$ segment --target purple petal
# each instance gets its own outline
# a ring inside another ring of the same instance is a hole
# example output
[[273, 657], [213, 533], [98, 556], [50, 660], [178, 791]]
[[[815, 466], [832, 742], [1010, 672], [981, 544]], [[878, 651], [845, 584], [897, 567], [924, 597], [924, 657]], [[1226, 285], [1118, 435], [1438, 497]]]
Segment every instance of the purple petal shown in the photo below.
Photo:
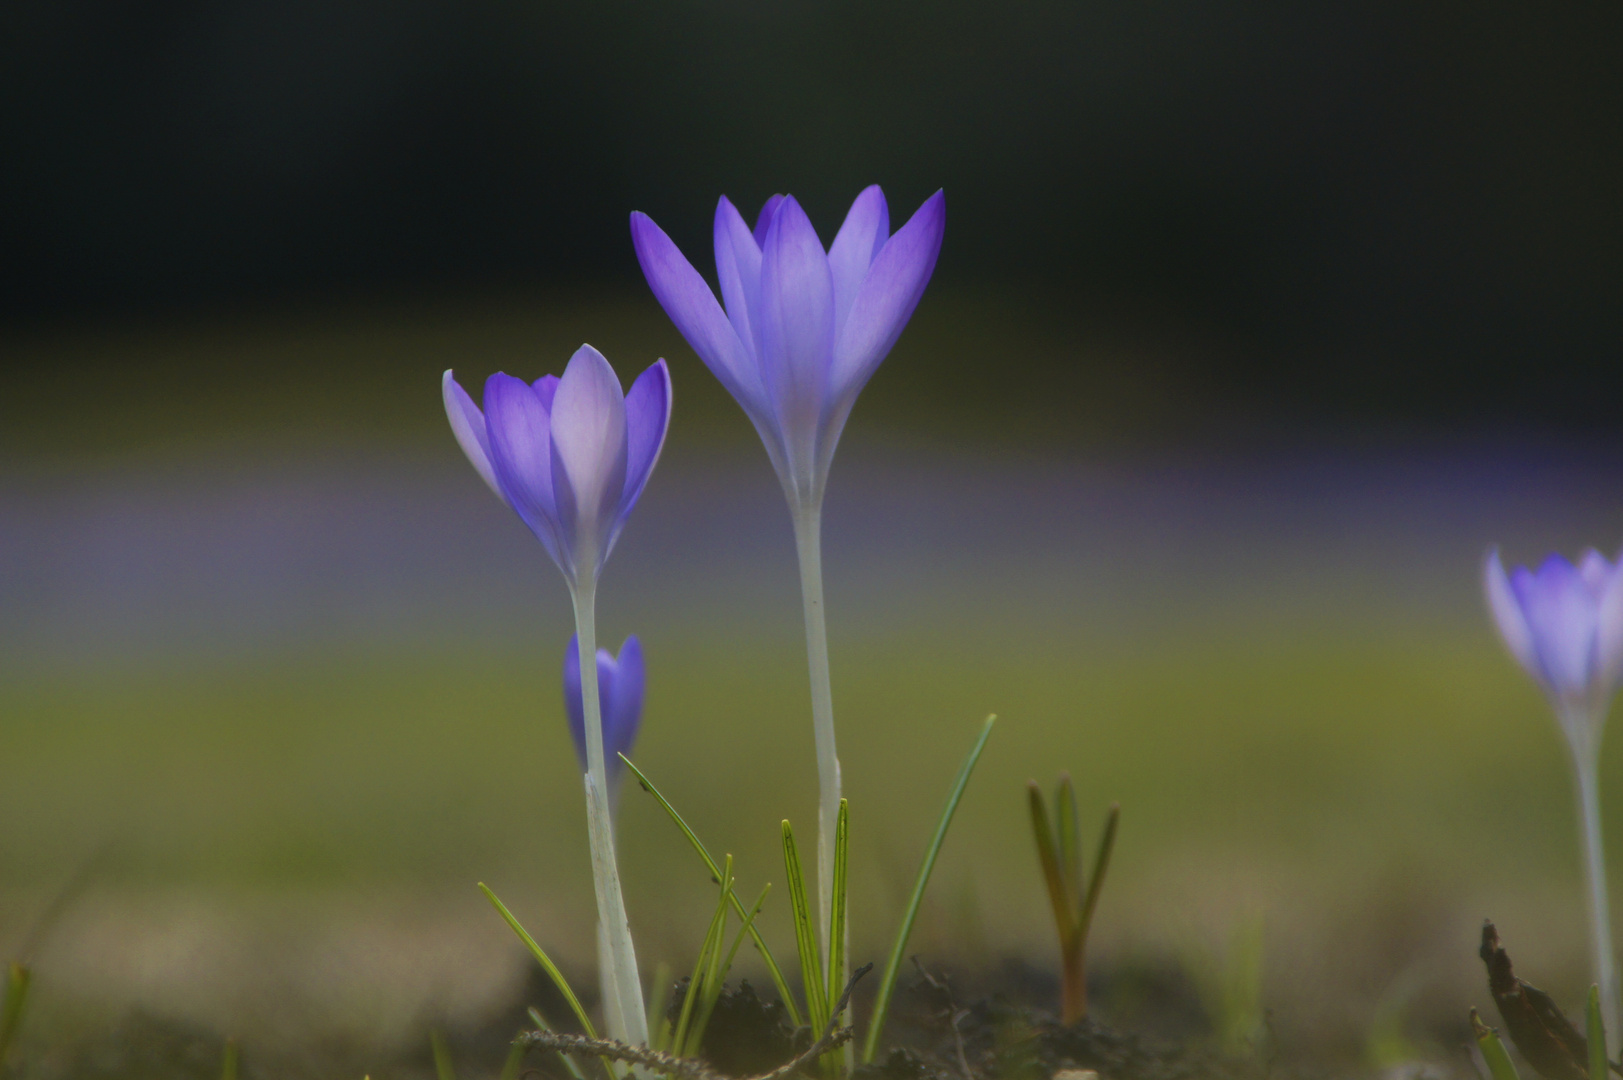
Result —
[[490, 489], [505, 501], [492, 466], [485, 417], [463, 388], [455, 381], [451, 370], [447, 369], [442, 378], [442, 395], [447, 416], [455, 438], [470, 462]]
[[764, 247], [766, 234], [778, 209], [786, 197], [780, 194], [774, 194], [767, 200], [758, 216], [753, 232], [753, 237], [758, 247]]
[[1623, 559], [1618, 566], [1613, 566], [1599, 593], [1595, 642], [1595, 658], [1599, 677], [1603, 682], [1602, 693], [1609, 697], [1623, 678]]
[[643, 490], [660, 453], [668, 430], [672, 405], [672, 390], [668, 368], [664, 360], [660, 359], [637, 378], [625, 399], [627, 442], [627, 458], [625, 483], [617, 511], [617, 525], [629, 514]]
[[1490, 548], [1484, 563], [1484, 588], [1488, 603], [1501, 637], [1511, 654], [1529, 674], [1540, 679], [1541, 670], [1531, 632], [1501, 562], [1498, 547]]
[[759, 375], [751, 356], [707, 284], [661, 229], [641, 212], [632, 212], [631, 227], [637, 257], [653, 293], [686, 341], [728, 390], [747, 410], [760, 410], [764, 404]]
[[617, 661], [613, 661], [615, 668], [615, 694], [612, 712], [606, 709], [604, 715], [605, 751], [610, 763], [612, 779], [615, 767], [623, 768], [623, 763], [619, 762], [617, 755], [623, 753], [630, 757], [639, 729], [644, 700], [645, 676], [643, 654], [638, 638], [634, 635], [627, 638], [623, 644]]
[[559, 382], [559, 376], [548, 374], [535, 381], [532, 386], [543, 406], [550, 414]]
[[733, 204], [724, 195], [718, 203], [713, 232], [713, 239], [718, 278], [727, 316], [746, 351], [753, 357], [759, 353], [758, 328], [754, 325], [758, 317], [761, 252], [759, 246]]
[[833, 284], [827, 256], [807, 216], [793, 197], [786, 197], [776, 211], [763, 249], [760, 371], [791, 458], [809, 461], [824, 403], [833, 356]]
[[593, 347], [584, 344], [572, 357], [560, 381], [551, 412], [552, 474], [561, 535], [567, 538], [572, 555], [590, 555], [598, 568], [606, 554], [613, 520], [625, 483], [627, 452], [626, 412], [620, 383], [608, 361]]
[[836, 328], [843, 326], [861, 285], [877, 255], [889, 238], [888, 208], [881, 190], [876, 184], [863, 191], [853, 203], [844, 222], [829, 249], [828, 256], [834, 283]]
[[494, 475], [506, 500], [541, 541], [555, 561], [568, 572], [559, 524], [554, 489], [549, 414], [536, 391], [523, 381], [499, 372], [487, 379], [484, 396], [486, 426]]
[[1591, 675], [1596, 623], [1597, 604], [1578, 571], [1563, 558], [1552, 554], [1541, 566], [1536, 575], [1520, 567], [1511, 577], [1511, 585], [1519, 600], [1533, 640], [1541, 669], [1549, 686], [1555, 693], [1567, 697], [1584, 695]]
[[944, 193], [940, 191], [931, 196], [899, 231], [887, 241], [873, 261], [839, 333], [831, 384], [835, 398], [848, 407], [894, 344], [917, 305], [933, 271], [943, 241], [945, 216]]

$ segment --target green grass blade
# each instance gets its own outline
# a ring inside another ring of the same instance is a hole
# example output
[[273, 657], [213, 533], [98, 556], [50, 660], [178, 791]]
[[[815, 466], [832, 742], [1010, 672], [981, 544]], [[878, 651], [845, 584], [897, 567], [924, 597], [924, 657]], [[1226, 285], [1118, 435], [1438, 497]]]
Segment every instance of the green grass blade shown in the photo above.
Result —
[[[709, 869], [712, 878], [719, 880], [721, 871], [699, 838], [670, 803], [632, 761], [622, 753], [620, 758], [638, 780], [643, 789], [655, 798], [682, 832]], [[751, 926], [751, 939], [766, 966], [780, 998], [789, 1014], [791, 1024], [798, 1028], [804, 1023], [798, 1006], [779, 965], [758, 931]], [[741, 902], [734, 894], [732, 901], [735, 911], [741, 919], [747, 916]]]
[[499, 1073], [498, 1080], [517, 1080], [523, 1063], [526, 1047], [521, 1044], [514, 1044], [510, 1049]]
[[1062, 948], [1067, 948], [1074, 932], [1076, 917], [1068, 898], [1060, 858], [1054, 847], [1054, 834], [1040, 787], [1036, 781], [1028, 781], [1028, 803], [1033, 833], [1037, 848], [1040, 867], [1048, 890], [1052, 910]]
[[1083, 895], [1085, 885], [1082, 875], [1083, 856], [1078, 809], [1073, 782], [1068, 773], [1062, 773], [1056, 786], [1055, 803], [1055, 830], [1060, 877], [1064, 885], [1067, 910], [1076, 911]]
[[1586, 1006], [1586, 1035], [1588, 1046], [1588, 1063], [1590, 1080], [1607, 1080], [1609, 1071], [1604, 1024], [1601, 1011], [1600, 998], [1598, 985], [1591, 985]]
[[960, 771], [949, 794], [935, 832], [929, 845], [909, 899], [878, 990], [863, 1048], [862, 1061], [867, 1064], [873, 1060], [903, 960], [907, 943], [934, 865], [954, 814], [997, 718], [994, 714], [985, 721], [979, 736]]
[[673, 973], [669, 964], [661, 960], [656, 966], [652, 986], [652, 992], [648, 1006], [648, 1029], [655, 1034], [649, 1045], [654, 1050], [667, 1050], [664, 1040], [669, 1031], [669, 1022], [667, 1017]]
[[736, 954], [754, 919], [761, 909], [770, 888], [770, 883], [763, 888], [744, 925], [740, 928], [724, 958], [718, 950], [714, 957], [717, 961], [707, 982], [689, 1041], [691, 1048], [689, 1057], [698, 1055], [711, 1016], [724, 988], [725, 979], [734, 961]]
[[456, 1075], [452, 1063], [448, 1047], [442, 1035], [436, 1028], [430, 1031], [431, 1048], [437, 1080], [456, 1080]]
[[824, 977], [800, 863], [790, 823], [785, 819], [782, 823], [783, 848], [789, 892], [806, 1000], [807, 1015], [815, 1037], [821, 1034], [827, 1023], [827, 1004], [823, 991]]
[[1519, 1075], [1509, 1055], [1495, 1030], [1483, 1024], [1474, 1007], [1470, 1013], [1470, 1020], [1474, 1034], [1490, 1073], [1492, 1080], [1520, 1080]]
[[234, 1038], [227, 1038], [222, 1051], [221, 1080], [238, 1080], [239, 1064], [238, 1057], [239, 1053], [237, 1043]]
[[825, 987], [825, 999], [831, 1009], [843, 990], [847, 928], [848, 800], [841, 798], [835, 830], [829, 937], [829, 951]]
[[1113, 850], [1120, 816], [1120, 804], [1112, 804], [1107, 813], [1106, 821], [1077, 926], [1077, 934], [1085, 940], [1097, 905]]
[[484, 883], [480, 882], [478, 887], [503, 918], [524, 943], [566, 1000], [585, 1034], [590, 1038], [598, 1038], [595, 1029], [576, 995], [559, 969], [501, 901]]
[[710, 922], [692, 975], [690, 979], [673, 1037], [672, 1044], [679, 1056], [693, 1056], [697, 1051], [697, 1040], [703, 1032], [694, 1030], [692, 1020], [696, 1015], [696, 1006], [702, 1011], [702, 1002], [714, 968], [724, 944], [725, 922], [733, 880], [732, 872], [733, 858], [728, 854], [720, 881], [721, 891], [716, 910]]
[[0, 1006], [0, 1070], [4, 1067], [5, 1057], [19, 1029], [31, 983], [31, 969], [23, 963], [13, 962], [9, 966], [7, 983], [3, 1006]]
[[[536, 1007], [527, 1008], [527, 1013], [538, 1030], [551, 1032], [555, 1030]], [[571, 1075], [576, 1080], [585, 1080], [584, 1074], [572, 1057], [566, 1054], [560, 1053], [558, 1055]], [[613, 1075], [611, 1070], [609, 1075]]]

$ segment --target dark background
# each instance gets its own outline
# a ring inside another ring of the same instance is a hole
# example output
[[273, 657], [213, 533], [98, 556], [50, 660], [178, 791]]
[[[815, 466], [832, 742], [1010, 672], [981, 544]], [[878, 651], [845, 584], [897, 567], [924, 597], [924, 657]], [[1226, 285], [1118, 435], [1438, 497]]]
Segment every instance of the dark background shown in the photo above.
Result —
[[[450, 2], [399, 0], [98, 3], [16, 0], [0, 9], [0, 326], [14, 333], [304, 304], [561, 288], [641, 289], [625, 223], [630, 208], [650, 212], [708, 273], [710, 212], [722, 192], [752, 211], [773, 190], [799, 194], [827, 239], [860, 186], [883, 183], [897, 224], [936, 186], [948, 191], [949, 230], [935, 288], [998, 290], [1122, 335], [1178, 339], [1177, 377], [1285, 415], [1605, 430], [1623, 384], [1623, 9], [1615, 3], [1044, 1], [1022, 4], [946, 2]], [[1063, 354], [1023, 360], [1033, 396]]]

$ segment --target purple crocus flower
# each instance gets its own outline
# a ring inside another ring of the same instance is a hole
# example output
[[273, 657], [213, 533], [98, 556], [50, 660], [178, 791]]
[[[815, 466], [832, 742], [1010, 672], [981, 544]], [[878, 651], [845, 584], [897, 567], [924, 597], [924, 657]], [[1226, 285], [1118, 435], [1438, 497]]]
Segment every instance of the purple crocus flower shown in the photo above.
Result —
[[1623, 673], [1623, 558], [1615, 564], [1591, 548], [1575, 566], [1559, 555], [1550, 555], [1535, 571], [1519, 566], [1507, 575], [1496, 549], [1489, 551], [1484, 568], [1485, 589], [1492, 614], [1507, 648], [1547, 694], [1567, 741], [1573, 770], [1588, 891], [1594, 981], [1600, 987], [1604, 1026], [1615, 1032], [1619, 1018], [1619, 992], [1612, 949], [1601, 824], [1598, 760], [1605, 720]]
[[1576, 567], [1560, 555], [1550, 555], [1535, 571], [1519, 566], [1507, 575], [1496, 549], [1490, 552], [1485, 563], [1485, 589], [1498, 629], [1508, 649], [1548, 695], [1575, 750], [1597, 752], [1606, 714], [1623, 672], [1623, 573], [1618, 565], [1592, 549], [1585, 552]]
[[[574, 604], [578, 639], [584, 650], [595, 657], [595, 597], [597, 578], [660, 453], [668, 429], [671, 406], [670, 377], [663, 359], [653, 364], [624, 395], [618, 378], [602, 354], [585, 344], [571, 358], [561, 377], [546, 376], [532, 384], [499, 372], [486, 381], [482, 412], [447, 370], [442, 379], [443, 400], [456, 439], [480, 476], [534, 533], [566, 576]], [[611, 1036], [636, 1045], [647, 1042], [646, 1020], [635, 955], [618, 876], [612, 824], [610, 766], [605, 751], [621, 733], [616, 679], [605, 685], [607, 700], [600, 700], [596, 663], [582, 670], [577, 661], [572, 699], [579, 702], [576, 745], [584, 745], [587, 818], [598, 906], [601, 988]]]
[[[617, 658], [604, 648], [597, 651], [597, 669], [602, 718], [603, 740], [611, 803], [613, 804], [625, 767], [618, 755], [622, 753], [629, 755], [639, 730], [644, 697], [645, 671], [642, 649], [635, 635], [626, 638]], [[578, 636], [572, 637], [566, 651], [563, 672], [564, 699], [570, 731], [583, 771], [588, 769]]]
[[819, 499], [836, 444], [858, 394], [894, 344], [919, 301], [935, 265], [944, 231], [944, 193], [933, 194], [895, 235], [890, 235], [888, 207], [878, 185], [860, 193], [827, 251], [794, 197], [772, 196], [752, 231], [726, 196], [719, 199], [714, 226], [715, 261], [725, 312], [706, 282], [660, 228], [640, 211], [630, 216], [637, 257], [654, 294], [693, 349], [741, 405], [755, 425], [791, 499]]
[[483, 413], [447, 370], [441, 380], [445, 406], [455, 437], [477, 472], [535, 534], [574, 587], [598, 575], [657, 460], [670, 422], [671, 390], [667, 365], [661, 359], [644, 372], [625, 395], [611, 366], [598, 350], [584, 344], [571, 358], [562, 377], [548, 375], [531, 384], [500, 372], [490, 376], [485, 385]]

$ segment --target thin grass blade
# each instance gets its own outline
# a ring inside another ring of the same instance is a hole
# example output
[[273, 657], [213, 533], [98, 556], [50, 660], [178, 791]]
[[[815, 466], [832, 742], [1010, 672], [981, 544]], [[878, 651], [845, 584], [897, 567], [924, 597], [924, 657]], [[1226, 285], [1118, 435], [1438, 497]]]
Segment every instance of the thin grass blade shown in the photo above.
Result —
[[829, 937], [829, 951], [825, 987], [825, 1001], [832, 1003], [836, 1001], [844, 987], [847, 919], [848, 817], [848, 800], [841, 799], [836, 823]]
[[1078, 910], [1084, 892], [1083, 857], [1078, 809], [1073, 782], [1068, 773], [1062, 773], [1056, 786], [1055, 801], [1055, 829], [1057, 852], [1061, 879], [1064, 886], [1067, 910], [1074, 912]]
[[[527, 1010], [528, 1015], [538, 1030], [551, 1032], [555, 1030], [536, 1007], [531, 1006]], [[561, 1059], [574, 1080], [585, 1080], [584, 1074], [572, 1057], [566, 1054], [560, 1053], [557, 1055]], [[612, 1077], [612, 1068], [609, 1073]]]
[[723, 959], [718, 949], [716, 957], [720, 962], [715, 965], [706, 985], [698, 1014], [695, 1018], [689, 1041], [692, 1050], [688, 1056], [698, 1056], [708, 1024], [723, 990], [726, 976], [730, 970], [737, 952], [753, 921], [763, 905], [770, 887], [769, 883], [762, 891], [743, 925], [740, 929]]
[[862, 1053], [862, 1062], [867, 1063], [873, 1060], [903, 960], [907, 943], [932, 871], [954, 814], [996, 721], [996, 715], [987, 718], [951, 789], [912, 890], [877, 993]]
[[1485, 1026], [1474, 1008], [1470, 1011], [1470, 1020], [1474, 1035], [1488, 1068], [1492, 1080], [1520, 1080], [1519, 1074], [1496, 1030]]
[[664, 1050], [668, 1048], [663, 1040], [668, 1033], [670, 1024], [666, 1015], [669, 1005], [673, 972], [670, 965], [663, 960], [656, 965], [652, 987], [652, 992], [648, 1006], [648, 1026], [650, 1031], [655, 1033], [650, 1045], [654, 1050]]
[[484, 883], [480, 882], [478, 887], [503, 918], [524, 943], [566, 1000], [585, 1034], [591, 1038], [598, 1038], [595, 1029], [582, 1005], [560, 970], [534, 939], [522, 926], [509, 910]]
[[797, 850], [789, 820], [782, 821], [783, 846], [787, 879], [806, 1000], [807, 1015], [814, 1033], [820, 1034], [827, 1024], [827, 1002], [823, 992], [824, 978], [813, 923]]
[[31, 969], [23, 963], [13, 962], [9, 965], [7, 984], [3, 1006], [0, 1006], [0, 1070], [4, 1067], [5, 1057], [20, 1027], [31, 983]]
[[1590, 1080], [1607, 1080], [1609, 1071], [1606, 1036], [1601, 1008], [1599, 989], [1598, 985], [1592, 985], [1589, 992], [1586, 1007], [1586, 1036], [1588, 1048], [1588, 1064]]
[[1108, 811], [1105, 824], [1077, 926], [1078, 936], [1085, 941], [1096, 908], [1108, 868], [1116, 837], [1120, 814], [1120, 805], [1113, 803]]
[[238, 1080], [239, 1064], [239, 1052], [236, 1038], [227, 1038], [222, 1051], [221, 1080]]
[[[685, 836], [706, 865], [712, 877], [719, 880], [721, 871], [701, 841], [671, 804], [631, 760], [622, 753], [619, 757], [637, 779], [642, 788], [654, 797]], [[779, 965], [758, 931], [751, 928], [751, 940], [767, 966], [769, 974], [794, 1026], [799, 1027], [804, 1023], [798, 1006]], [[741, 919], [747, 916], [741, 902], [734, 894], [732, 901], [735, 911]]]
[[685, 993], [683, 1002], [673, 1034], [672, 1045], [680, 1056], [688, 1056], [691, 1026], [696, 1006], [701, 1000], [714, 953], [722, 948], [725, 918], [732, 877], [732, 857], [729, 853], [720, 882], [722, 893], [717, 909], [710, 922]]
[[1028, 782], [1028, 801], [1033, 833], [1037, 848], [1040, 867], [1048, 890], [1053, 915], [1063, 950], [1068, 947], [1074, 933], [1076, 915], [1068, 899], [1061, 862], [1054, 845], [1054, 834], [1040, 786], [1034, 779]]
[[509, 1050], [498, 1076], [498, 1080], [517, 1080], [522, 1066], [526, 1049], [524, 1045], [515, 1043]]
[[437, 1080], [457, 1080], [447, 1044], [439, 1030], [433, 1029], [430, 1033], [431, 1048]]

